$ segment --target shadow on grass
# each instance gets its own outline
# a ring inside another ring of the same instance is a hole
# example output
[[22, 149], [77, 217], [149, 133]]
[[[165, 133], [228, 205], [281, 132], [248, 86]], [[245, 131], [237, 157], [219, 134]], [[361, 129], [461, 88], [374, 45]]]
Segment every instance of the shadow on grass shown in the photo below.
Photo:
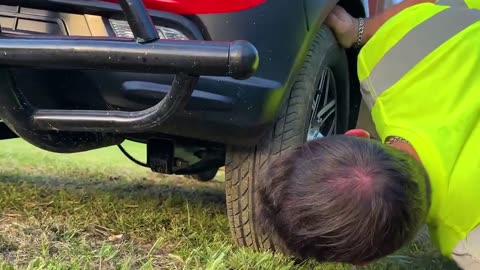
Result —
[[122, 177], [110, 177], [107, 179], [100, 179], [96, 176], [89, 177], [81, 176], [83, 177], [68, 176], [60, 177], [52, 175], [39, 175], [8, 173], [0, 173], [0, 183], [21, 184], [28, 184], [35, 188], [55, 192], [63, 189], [72, 192], [82, 193], [89, 192], [99, 193], [108, 195], [118, 199], [131, 198], [143, 198], [141, 200], [162, 201], [172, 197], [180, 197], [194, 204], [207, 204], [226, 211], [225, 196], [223, 187], [223, 183], [217, 182], [201, 183], [191, 179], [187, 179], [179, 176], [169, 176], [155, 175], [155, 179], [145, 177], [141, 177], [137, 179], [126, 180]]
[[457, 270], [459, 269], [454, 262], [436, 253], [429, 251], [420, 251], [419, 253], [391, 257], [382, 259], [378, 264], [368, 269], [375, 270], [386, 269], [393, 270], [397, 269], [402, 270], [440, 270], [438, 269], [447, 270]]

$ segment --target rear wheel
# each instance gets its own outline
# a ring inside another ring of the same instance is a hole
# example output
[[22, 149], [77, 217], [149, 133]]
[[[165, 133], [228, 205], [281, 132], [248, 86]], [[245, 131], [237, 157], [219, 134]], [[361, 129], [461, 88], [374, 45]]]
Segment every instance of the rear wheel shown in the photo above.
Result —
[[226, 166], [226, 188], [228, 216], [233, 237], [239, 246], [250, 247], [260, 250], [274, 249], [274, 242], [266, 236], [261, 234], [255, 223], [255, 184], [270, 161], [288, 149], [302, 144], [306, 141], [334, 134], [345, 132], [349, 126], [349, 78], [347, 58], [343, 49], [339, 47], [337, 42], [329, 28], [323, 26], [316, 35], [302, 68], [293, 86], [287, 103], [271, 131], [256, 146], [248, 148], [231, 146], [227, 149]]

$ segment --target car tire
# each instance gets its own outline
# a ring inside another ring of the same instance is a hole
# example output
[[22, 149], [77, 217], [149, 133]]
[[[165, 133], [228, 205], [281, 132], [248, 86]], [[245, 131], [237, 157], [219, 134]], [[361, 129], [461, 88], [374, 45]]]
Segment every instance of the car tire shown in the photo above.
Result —
[[349, 115], [350, 107], [349, 94], [350, 90], [348, 64], [345, 50], [339, 46], [333, 34], [329, 28], [323, 25], [315, 36], [301, 69], [294, 83], [287, 101], [270, 132], [264, 136], [258, 144], [252, 147], [245, 147], [231, 146], [227, 147], [225, 175], [226, 187], [226, 200], [229, 223], [234, 240], [240, 247], [251, 247], [258, 251], [267, 250], [275, 250], [275, 244], [272, 239], [261, 233], [255, 221], [255, 206], [256, 202], [255, 185], [264, 170], [268, 165], [270, 161], [290, 148], [303, 144], [311, 135], [311, 118], [315, 101], [319, 93], [316, 86], [320, 83], [326, 71], [329, 70], [335, 87], [335, 98], [336, 118], [334, 122], [336, 128], [334, 133], [344, 133], [349, 127]]

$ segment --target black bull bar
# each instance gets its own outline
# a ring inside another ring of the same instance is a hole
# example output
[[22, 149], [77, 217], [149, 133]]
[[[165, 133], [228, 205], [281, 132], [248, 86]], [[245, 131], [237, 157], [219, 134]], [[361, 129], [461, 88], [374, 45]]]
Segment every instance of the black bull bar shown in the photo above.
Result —
[[[115, 134], [126, 133], [145, 133], [161, 125], [177, 111], [183, 109], [190, 97], [199, 76], [203, 75], [220, 76], [229, 76], [236, 79], [245, 79], [250, 77], [258, 68], [258, 52], [252, 44], [246, 41], [221, 42], [188, 40], [160, 40], [156, 29], [141, 0], [119, 0], [120, 4], [135, 37], [134, 41], [118, 38], [91, 38], [69, 37], [29, 36], [0, 35], [0, 64], [7, 68], [0, 69], [0, 118], [18, 135], [33, 144], [44, 149], [57, 152], [77, 152], [120, 143], [123, 139]], [[141, 111], [55, 110], [34, 108], [14, 86], [7, 67], [20, 67], [103, 70], [148, 73], [175, 74], [170, 91], [157, 105]]]

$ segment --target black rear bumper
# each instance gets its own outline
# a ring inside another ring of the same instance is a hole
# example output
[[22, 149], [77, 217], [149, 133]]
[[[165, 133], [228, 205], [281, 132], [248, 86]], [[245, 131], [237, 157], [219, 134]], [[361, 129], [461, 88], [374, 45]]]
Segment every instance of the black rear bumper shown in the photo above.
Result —
[[[282, 83], [253, 76], [248, 79], [239, 81], [231, 78], [212, 76], [200, 76], [190, 99], [183, 111], [178, 111], [170, 120], [166, 121], [158, 131], [166, 134], [228, 144], [252, 145], [256, 143], [266, 130], [271, 127], [282, 99], [287, 90]], [[172, 76], [164, 75], [153, 78], [149, 76], [137, 76], [133, 74], [103, 74], [89, 73], [87, 77], [94, 81], [101, 76], [107, 76], [109, 80], [103, 80], [110, 85], [102, 89], [121, 89], [123, 94], [120, 98], [117, 92], [103, 94], [108, 103], [113, 105], [117, 108], [141, 110], [165, 97], [169, 87], [168, 83], [172, 80]]]
[[[250, 77], [258, 65], [258, 55], [254, 47], [246, 41], [216, 43], [203, 41], [152, 41], [143, 45], [138, 42], [122, 40], [96, 40], [89, 38], [47, 38], [30, 36], [26, 38], [0, 36], [0, 47], [4, 53], [0, 60], [0, 65], [5, 66], [66, 69], [124, 71], [144, 73], [176, 74], [166, 96], [155, 105], [141, 111], [60, 110], [30, 108], [33, 112], [31, 116], [32, 128], [39, 130], [81, 131], [91, 132], [142, 133], [160, 128], [162, 123], [178, 111], [183, 110], [200, 75], [221, 75], [241, 79]], [[18, 91], [18, 89], [7, 90], [3, 91]], [[20, 100], [20, 92], [16, 98]]]
[[[302, 64], [311, 39], [315, 32], [315, 28], [335, 1], [319, 0], [315, 9], [319, 9], [317, 21], [306, 20], [305, 3], [301, 1], [277, 0], [247, 11], [237, 13], [193, 16], [184, 17], [163, 12], [151, 11], [154, 23], [171, 26], [181, 30], [197, 42], [202, 39], [225, 41], [241, 39], [250, 41], [259, 51], [260, 63], [253, 77], [243, 80], [236, 80], [222, 75], [232, 75], [230, 70], [215, 71], [205, 76], [200, 76], [184, 109], [176, 111], [161, 124], [138, 133], [127, 125], [123, 127], [122, 134], [140, 139], [159, 134], [164, 134], [227, 144], [239, 144], [250, 145], [256, 143], [260, 137], [273, 123]], [[102, 65], [97, 65], [96, 70], [63, 70], [55, 69], [55, 65], [48, 65], [49, 59], [45, 59], [43, 69], [12, 69], [11, 74], [14, 84], [24, 92], [26, 97], [35, 97], [31, 104], [41, 107], [68, 110], [85, 108], [119, 110], [127, 112], [144, 110], [154, 105], [166, 97], [174, 76], [144, 72], [128, 72], [123, 68], [103, 70]], [[103, 18], [102, 24], [108, 25], [104, 18], [120, 18], [118, 6], [91, 0], [47, 0], [41, 1], [29, 0], [13, 1], [22, 4], [24, 13], [37, 19], [42, 16], [53, 18], [61, 18], [60, 29], [51, 34], [76, 35], [99, 35], [110, 38], [115, 35], [107, 26], [103, 33], [88, 25], [91, 33], [83, 33], [79, 26], [83, 23], [67, 24], [73, 20], [65, 17], [65, 12], [76, 14], [92, 14]], [[71, 117], [70, 112], [59, 116], [58, 111], [42, 111], [33, 119], [40, 120], [40, 128], [50, 130], [89, 131], [92, 124], [83, 127], [76, 124], [66, 124]], [[37, 97], [35, 93], [47, 88], [54, 102]], [[120, 129], [109, 129], [103, 125], [94, 127], [96, 131], [118, 133]], [[176, 73], [176, 62], [169, 66], [161, 67]], [[79, 85], [86, 85], [88, 89], [83, 90]], [[187, 68], [190, 62], [186, 61], [183, 68]], [[141, 63], [137, 63], [139, 68], [146, 67]], [[54, 121], [62, 123], [59, 127]], [[43, 12], [48, 8], [52, 12]], [[53, 118], [44, 117], [49, 115]]]
[[[160, 40], [159, 34], [141, 0], [120, 0], [122, 9], [135, 39], [77, 37], [23, 36], [4, 34], [0, 35], [0, 46], [3, 54], [0, 58], [2, 87], [2, 99], [0, 99], [0, 118], [21, 137], [40, 146], [46, 146], [49, 150], [58, 148], [59, 133], [68, 132], [79, 132], [81, 137], [72, 139], [86, 142], [77, 150], [81, 150], [86, 146], [92, 146], [96, 143], [102, 145], [97, 139], [105, 134], [113, 134], [136, 133], [146, 133], [158, 130], [163, 124], [177, 112], [183, 110], [190, 97], [200, 75], [229, 76], [238, 79], [245, 79], [251, 76], [258, 66], [258, 54], [254, 46], [247, 41], [229, 42], [215, 42], [191, 40]], [[175, 74], [172, 84], [165, 97], [152, 107], [138, 111], [102, 110], [71, 110], [36, 108], [26, 97], [12, 79], [11, 67], [43, 69], [104, 70], [116, 72], [131, 72], [165, 74]], [[43, 136], [49, 131], [53, 131], [52, 136]], [[113, 144], [116, 139], [104, 139]], [[99, 134], [92, 138], [91, 134]]]

